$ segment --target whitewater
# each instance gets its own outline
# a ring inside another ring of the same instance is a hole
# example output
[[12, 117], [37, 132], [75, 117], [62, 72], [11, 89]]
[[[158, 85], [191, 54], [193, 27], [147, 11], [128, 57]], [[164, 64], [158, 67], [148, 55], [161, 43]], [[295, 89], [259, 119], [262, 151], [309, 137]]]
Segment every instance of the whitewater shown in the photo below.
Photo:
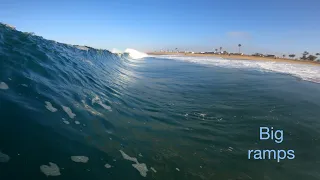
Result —
[[233, 60], [221, 58], [211, 57], [191, 57], [175, 55], [159, 55], [157, 56], [151, 56], [153, 57], [177, 60], [194, 63], [196, 64], [209, 65], [228, 68], [252, 69], [270, 72], [274, 72], [291, 75], [311, 82], [320, 83], [320, 65], [316, 65], [292, 63], [282, 62], [268, 61], [246, 60], [239, 60], [233, 59]]

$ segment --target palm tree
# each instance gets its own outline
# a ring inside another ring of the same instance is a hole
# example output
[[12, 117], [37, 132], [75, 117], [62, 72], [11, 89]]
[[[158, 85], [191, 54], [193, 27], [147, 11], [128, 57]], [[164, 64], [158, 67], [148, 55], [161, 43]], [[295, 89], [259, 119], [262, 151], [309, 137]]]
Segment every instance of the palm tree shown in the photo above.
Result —
[[320, 53], [316, 53], [316, 56], [320, 56]]
[[239, 53], [240, 53], [240, 49], [242, 45], [240, 44], [238, 44], [239, 49]]
[[218, 52], [218, 49], [215, 49], [215, 52]]
[[222, 52], [222, 47], [220, 47], [220, 52]]
[[306, 51], [305, 52], [304, 50], [303, 55], [300, 59], [305, 60], [307, 60], [307, 55], [310, 53]]
[[285, 56], [287, 55], [283, 55], [283, 58], [287, 57]]

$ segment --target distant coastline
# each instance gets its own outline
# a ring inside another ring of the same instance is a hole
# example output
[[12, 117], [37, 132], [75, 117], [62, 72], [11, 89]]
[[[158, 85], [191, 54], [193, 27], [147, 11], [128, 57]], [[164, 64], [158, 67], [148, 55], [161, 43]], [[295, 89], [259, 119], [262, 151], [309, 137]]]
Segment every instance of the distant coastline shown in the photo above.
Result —
[[301, 60], [297, 60], [286, 58], [277, 58], [263, 57], [248, 55], [235, 55], [217, 54], [208, 54], [190, 53], [186, 53], [168, 52], [147, 52], [148, 55], [175, 55], [184, 56], [203, 57], [216, 57], [225, 59], [236, 60], [253, 60], [264, 61], [281, 62], [294, 63], [303, 64], [316, 65], [320, 66], [320, 62], [318, 61]]

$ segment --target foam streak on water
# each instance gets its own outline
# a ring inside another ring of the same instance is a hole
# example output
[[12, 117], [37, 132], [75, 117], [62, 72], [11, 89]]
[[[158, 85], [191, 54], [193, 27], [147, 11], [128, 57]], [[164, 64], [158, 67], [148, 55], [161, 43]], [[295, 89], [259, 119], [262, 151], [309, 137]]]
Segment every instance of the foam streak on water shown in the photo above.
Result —
[[51, 103], [47, 101], [45, 101], [46, 106], [45, 104], [45, 106], [48, 110], [52, 112], [56, 112], [57, 110], [57, 109], [53, 107]]
[[245, 68], [256, 69], [266, 71], [270, 71], [287, 74], [309, 81], [317, 83], [320, 83], [320, 65], [315, 65], [295, 63], [283, 62], [252, 60], [232, 60], [220, 58], [212, 57], [192, 57], [184, 56], [162, 55], [160, 56], [156, 56], [154, 57], [184, 61], [199, 64], [216, 66], [230, 68]]
[[49, 162], [49, 166], [47, 165], [42, 165], [40, 166], [40, 170], [47, 176], [57, 176], [61, 175], [60, 170], [60, 169], [55, 163]]
[[89, 160], [89, 158], [85, 156], [71, 156], [71, 160], [78, 163], [87, 163]]
[[67, 114], [72, 120], [76, 115], [77, 114], [74, 114], [70, 108], [62, 105], [63, 110], [64, 110]]
[[5, 154], [0, 151], [0, 162], [5, 163], [3, 162], [7, 162], [11, 159], [10, 158], [7, 154]]
[[122, 155], [124, 159], [134, 162], [136, 163], [131, 165], [133, 166], [133, 167], [138, 170], [141, 176], [146, 177], [147, 175], [148, 169], [146, 165], [147, 164], [141, 163], [139, 163], [137, 159], [138, 158], [132, 157], [131, 157], [121, 150], [119, 150]]

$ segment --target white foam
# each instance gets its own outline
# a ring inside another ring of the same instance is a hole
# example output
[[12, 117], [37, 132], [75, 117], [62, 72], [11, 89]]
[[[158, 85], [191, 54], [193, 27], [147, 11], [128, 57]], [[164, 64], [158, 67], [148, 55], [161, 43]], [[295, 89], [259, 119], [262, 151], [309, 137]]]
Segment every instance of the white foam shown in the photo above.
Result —
[[8, 24], [4, 24], [5, 26], [10, 28], [14, 30], [16, 29], [16, 27], [12, 25]]
[[78, 121], [73, 122], [78, 125], [81, 123]]
[[112, 166], [111, 165], [107, 163], [107, 164], [104, 165], [106, 169], [107, 168], [111, 168]]
[[0, 151], [0, 163], [4, 163], [9, 161], [10, 159], [10, 157], [6, 154], [5, 154]]
[[89, 158], [85, 156], [71, 156], [71, 160], [78, 163], [87, 163], [89, 160]]
[[148, 169], [146, 165], [147, 164], [142, 163], [138, 163], [136, 164], [132, 164], [133, 167], [137, 169], [140, 173], [141, 176], [146, 177], [147, 175]]
[[203, 113], [199, 113], [199, 115], [203, 118], [207, 115]]
[[5, 82], [1, 82], [0, 85], [0, 89], [5, 90], [9, 89], [9, 87]]
[[112, 111], [111, 107], [102, 103], [102, 102], [98, 96], [94, 96], [96, 97], [92, 99], [92, 104], [96, 104], [95, 103], [100, 105], [101, 106], [105, 109], [109, 111]]
[[26, 84], [20, 84], [23, 85], [21, 86], [28, 87], [28, 85]]
[[140, 59], [146, 57], [147, 57], [149, 56], [145, 53], [137, 51], [138, 50], [128, 48], [128, 49], [125, 50], [125, 53], [128, 53], [131, 58], [134, 59]]
[[131, 165], [133, 166], [133, 167], [138, 170], [141, 176], [146, 177], [147, 175], [148, 169], [146, 165], [147, 164], [141, 163], [139, 163], [137, 159], [138, 158], [132, 157], [131, 157], [125, 153], [121, 150], [119, 150], [121, 153], [124, 159], [134, 162], [136, 163]]
[[157, 172], [153, 167], [149, 168], [154, 172], [156, 173]]
[[52, 112], [56, 112], [57, 110], [57, 109], [53, 107], [51, 103], [47, 101], [45, 101], [46, 106], [45, 104], [45, 106], [48, 110]]
[[64, 120], [62, 121], [66, 124], [70, 124], [70, 122], [66, 120]]
[[180, 169], [178, 168], [175, 169], [178, 171], [180, 171]]
[[47, 176], [57, 176], [61, 175], [59, 167], [55, 164], [51, 162], [49, 162], [49, 166], [47, 165], [42, 165], [40, 166], [40, 170]]
[[123, 158], [127, 160], [132, 161], [136, 163], [138, 163], [138, 162], [137, 158], [133, 157], [131, 157], [125, 153], [121, 150], [119, 150], [122, 155]]
[[154, 56], [157, 57], [182, 61], [185, 61], [198, 64], [209, 65], [230, 68], [245, 68], [256, 69], [264, 71], [271, 71], [280, 73], [287, 74], [309, 81], [317, 83], [320, 83], [320, 66], [318, 65], [305, 64], [285, 62], [268, 61], [260, 60], [231, 60], [213, 57], [200, 57], [180, 56], [178, 55], [174, 56], [166, 55]]
[[83, 105], [87, 111], [95, 115], [101, 116], [102, 114], [98, 112], [88, 105], [87, 106], [86, 102], [83, 100], [80, 101], [84, 104]]
[[77, 114], [74, 114], [70, 108], [62, 105], [63, 110], [64, 110], [67, 114], [72, 120], [76, 115]]

